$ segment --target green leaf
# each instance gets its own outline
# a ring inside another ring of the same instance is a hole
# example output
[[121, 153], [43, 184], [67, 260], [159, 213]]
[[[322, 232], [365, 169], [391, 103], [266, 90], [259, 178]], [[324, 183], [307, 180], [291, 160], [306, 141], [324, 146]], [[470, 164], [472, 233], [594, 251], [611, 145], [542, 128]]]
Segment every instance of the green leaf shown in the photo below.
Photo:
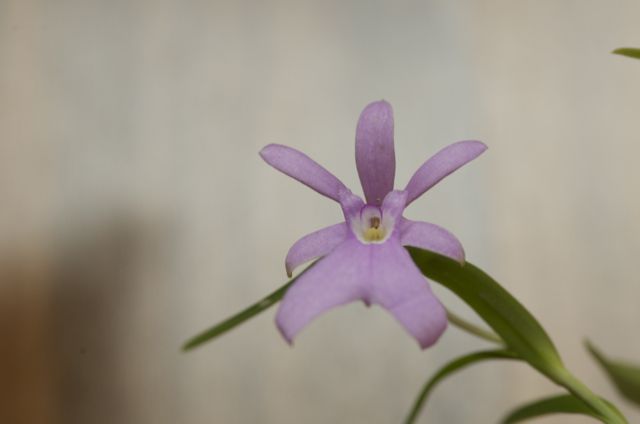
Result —
[[286, 291], [293, 282], [292, 280], [261, 300], [232, 316], [197, 335], [185, 342], [182, 348], [183, 351], [191, 350], [225, 333], [265, 310], [282, 299]]
[[227, 332], [267, 309], [282, 299], [289, 287], [303, 274], [315, 264], [315, 261], [294, 278], [261, 300], [221, 322], [191, 338], [183, 344], [182, 350], [187, 351], [191, 350]]
[[619, 392], [624, 397], [628, 400], [636, 404], [640, 405], [640, 367], [632, 364], [621, 361], [615, 361], [610, 359], [600, 352], [594, 345], [587, 341], [586, 344], [588, 350], [604, 370]]
[[638, 59], [640, 59], [640, 48], [619, 48], [615, 50], [611, 53]]
[[581, 400], [570, 394], [564, 394], [556, 396], [545, 398], [520, 406], [509, 413], [502, 421], [503, 424], [511, 424], [546, 415], [561, 413], [568, 414], [581, 414], [590, 416], [600, 420], [600, 416], [595, 413]]
[[584, 402], [607, 423], [627, 423], [626, 419], [617, 410], [597, 396], [566, 369], [555, 346], [543, 328], [528, 310], [493, 279], [481, 270], [468, 262], [462, 265], [453, 260], [435, 253], [412, 247], [407, 247], [414, 262], [425, 276], [441, 284], [451, 290], [470, 306], [504, 341], [507, 347], [551, 380], [564, 387]]
[[486, 322], [504, 341], [508, 347], [536, 368], [546, 374], [562, 374], [564, 367], [561, 358], [549, 336], [535, 318], [512, 296], [494, 280], [481, 270], [468, 262], [464, 266], [444, 256], [409, 246], [408, 250], [417, 266], [425, 276], [443, 285], [455, 293], [482, 317]]
[[405, 420], [405, 424], [410, 424], [414, 423], [424, 406], [428, 397], [435, 386], [442, 380], [452, 374], [472, 364], [482, 361], [493, 359], [518, 359], [517, 355], [507, 350], [491, 350], [472, 353], [458, 358], [450, 362], [443, 367], [426, 382], [414, 403], [412, 408], [409, 414]]

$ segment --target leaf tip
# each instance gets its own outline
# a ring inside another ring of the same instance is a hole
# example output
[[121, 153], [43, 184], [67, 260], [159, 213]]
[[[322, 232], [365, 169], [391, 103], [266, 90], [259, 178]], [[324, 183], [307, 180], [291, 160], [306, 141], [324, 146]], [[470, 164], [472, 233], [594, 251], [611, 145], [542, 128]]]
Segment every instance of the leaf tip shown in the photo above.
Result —
[[190, 351], [195, 347], [192, 341], [191, 340], [184, 342], [180, 349], [181, 352], [185, 353]]
[[640, 59], [640, 48], [622, 47], [623, 48], [618, 48], [613, 50], [611, 53], [614, 54], [628, 57], [633, 58]]
[[604, 363], [605, 356], [600, 351], [589, 339], [585, 339], [584, 342], [585, 347], [593, 357], [601, 363]]

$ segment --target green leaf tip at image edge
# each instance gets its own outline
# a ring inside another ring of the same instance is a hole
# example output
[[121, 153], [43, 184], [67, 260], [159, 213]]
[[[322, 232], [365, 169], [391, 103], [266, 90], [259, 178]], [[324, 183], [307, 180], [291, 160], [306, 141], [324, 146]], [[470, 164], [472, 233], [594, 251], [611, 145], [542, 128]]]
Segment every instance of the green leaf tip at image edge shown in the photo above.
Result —
[[640, 406], [640, 366], [620, 361], [610, 359], [606, 356], [590, 342], [586, 340], [585, 345], [591, 354], [605, 372], [620, 394], [626, 399]]
[[509, 424], [518, 423], [530, 419], [553, 414], [580, 414], [590, 416], [601, 421], [601, 417], [590, 408], [581, 400], [570, 394], [563, 394], [537, 400], [523, 405], [512, 410], [501, 422], [503, 424]]
[[632, 58], [639, 59], [640, 59], [640, 48], [619, 48], [612, 51], [613, 54], [616, 54]]
[[602, 422], [609, 424], [626, 424], [627, 420], [616, 408], [596, 395], [585, 385], [566, 369], [555, 346], [544, 329], [527, 309], [491, 277], [469, 262], [462, 265], [450, 259], [435, 253], [412, 247], [407, 247], [414, 262], [426, 277], [439, 283], [451, 290], [474, 310], [504, 341], [507, 347], [540, 372], [584, 402]]
[[416, 421], [430, 394], [437, 384], [445, 378], [454, 373], [461, 370], [466, 367], [479, 362], [495, 359], [511, 359], [509, 360], [519, 359], [517, 355], [507, 350], [503, 349], [499, 350], [482, 351], [469, 354], [459, 357], [448, 363], [438, 370], [424, 385], [421, 391], [417, 397], [407, 417], [403, 424], [412, 424]]

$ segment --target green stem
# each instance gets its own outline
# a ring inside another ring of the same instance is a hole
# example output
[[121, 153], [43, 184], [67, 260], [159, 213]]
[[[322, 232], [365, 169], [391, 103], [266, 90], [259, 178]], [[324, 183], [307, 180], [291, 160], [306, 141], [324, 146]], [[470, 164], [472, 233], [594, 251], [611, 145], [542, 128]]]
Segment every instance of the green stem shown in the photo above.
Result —
[[472, 353], [455, 359], [447, 364], [432, 376], [425, 384], [415, 401], [409, 414], [403, 424], [413, 424], [416, 420], [424, 406], [429, 395], [435, 386], [446, 377], [453, 373], [458, 371], [476, 362], [492, 359], [519, 359], [515, 354], [507, 350], [497, 350], [493, 351], [484, 351]]
[[498, 344], [503, 345], [505, 344], [503, 340], [493, 332], [483, 329], [467, 321], [448, 310], [446, 310], [448, 321], [453, 325], [464, 331], [490, 342]]
[[628, 422], [619, 410], [612, 404], [594, 394], [587, 386], [567, 371], [562, 375], [553, 376], [555, 381], [566, 388], [569, 392], [580, 399], [586, 404], [595, 412], [600, 416], [602, 421], [608, 424], [628, 424]]

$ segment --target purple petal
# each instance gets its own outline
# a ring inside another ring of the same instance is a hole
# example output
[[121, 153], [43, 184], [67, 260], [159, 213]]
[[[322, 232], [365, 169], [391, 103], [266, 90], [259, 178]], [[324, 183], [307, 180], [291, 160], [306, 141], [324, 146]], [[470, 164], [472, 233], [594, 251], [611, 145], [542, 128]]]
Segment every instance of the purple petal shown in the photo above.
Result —
[[318, 230], [303, 237], [293, 244], [288, 253], [285, 262], [286, 271], [290, 278], [294, 269], [300, 265], [313, 259], [321, 257], [326, 255], [347, 238], [349, 231], [346, 223], [340, 223]]
[[358, 216], [359, 216], [362, 210], [365, 205], [361, 198], [355, 195], [348, 189], [343, 189], [345, 190], [340, 190], [339, 196], [339, 200], [343, 213], [348, 224], [351, 224], [351, 221]]
[[365, 283], [369, 277], [368, 260], [368, 248], [354, 239], [350, 239], [335, 248], [332, 252], [303, 274], [299, 278], [286, 293], [277, 313], [276, 322], [279, 329], [286, 340], [291, 343], [298, 332], [317, 316], [334, 307], [360, 299], [364, 299], [366, 294]]
[[394, 125], [393, 112], [390, 104], [383, 100], [371, 103], [361, 112], [356, 131], [356, 161], [357, 169], [367, 203], [379, 206], [387, 193], [393, 190], [395, 171], [394, 134]]
[[441, 180], [485, 151], [488, 147], [480, 141], [462, 141], [449, 145], [441, 150], [425, 162], [414, 174], [407, 185], [405, 189], [408, 193], [407, 205], [417, 198], [436, 184]]
[[339, 194], [341, 190], [346, 190], [344, 184], [328, 171], [303, 153], [295, 149], [286, 146], [274, 144], [269, 144], [260, 151], [260, 156], [270, 165], [287, 175], [297, 180], [323, 195], [337, 201], [339, 200]]
[[398, 243], [391, 239], [387, 242], [379, 245], [371, 245], [372, 249], [371, 259], [372, 269], [372, 275], [371, 301], [387, 309], [399, 322], [418, 342], [420, 346], [424, 349], [434, 344], [447, 327], [447, 318], [444, 308], [432, 292], [426, 279], [419, 271], [411, 259], [407, 251]]
[[399, 220], [406, 205], [407, 193], [406, 191], [394, 190], [387, 194], [384, 199], [381, 208], [384, 215], [392, 217], [395, 221]]
[[431, 223], [412, 221], [403, 219], [400, 229], [400, 243], [404, 246], [412, 246], [432, 251], [445, 256], [464, 264], [465, 258], [464, 250], [461, 244], [453, 234], [443, 228]]

